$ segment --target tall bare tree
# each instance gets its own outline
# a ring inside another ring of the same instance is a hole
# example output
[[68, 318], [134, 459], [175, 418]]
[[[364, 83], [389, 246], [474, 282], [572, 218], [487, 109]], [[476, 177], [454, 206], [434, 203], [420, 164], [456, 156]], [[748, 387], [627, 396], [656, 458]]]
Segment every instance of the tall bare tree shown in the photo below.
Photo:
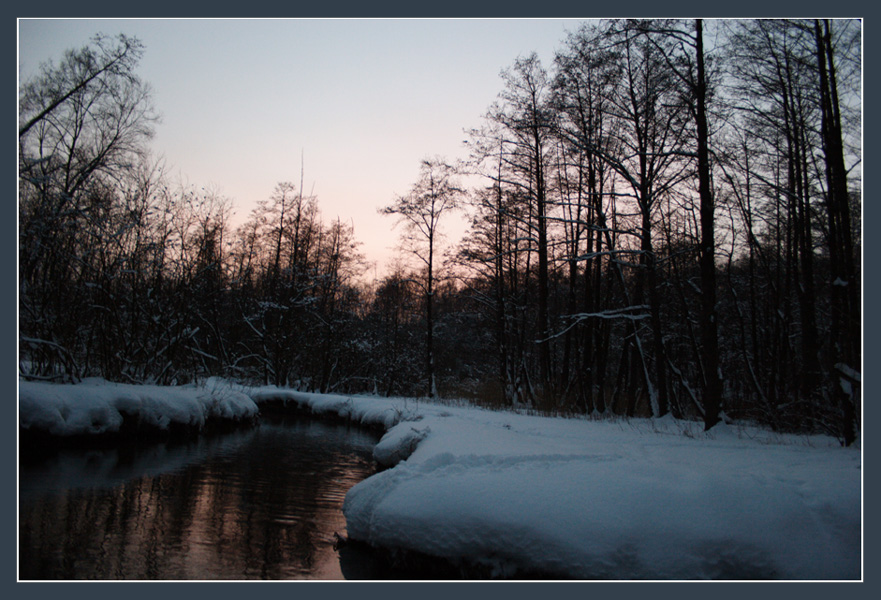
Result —
[[547, 72], [535, 53], [515, 60], [511, 68], [502, 72], [504, 87], [499, 96], [499, 102], [492, 106], [487, 116], [488, 120], [498, 126], [498, 134], [505, 143], [505, 151], [502, 156], [505, 164], [506, 183], [517, 188], [529, 201], [532, 230], [527, 233], [531, 242], [529, 250], [537, 255], [537, 286], [538, 290], [537, 339], [539, 363], [539, 377], [545, 399], [553, 405], [552, 334], [549, 309], [550, 281], [549, 277], [550, 267], [549, 224], [551, 204], [549, 196], [552, 146], [552, 121], [555, 114], [550, 104], [551, 87]]
[[441, 236], [440, 225], [441, 219], [450, 212], [457, 209], [463, 193], [456, 183], [452, 167], [439, 158], [424, 159], [420, 166], [420, 173], [417, 181], [406, 195], [400, 196], [391, 204], [381, 209], [381, 214], [397, 216], [405, 228], [404, 241], [405, 248], [424, 266], [425, 276], [421, 284], [424, 300], [426, 324], [426, 342], [425, 373], [428, 398], [437, 397], [434, 367], [434, 320], [433, 315], [435, 288], [435, 264]]

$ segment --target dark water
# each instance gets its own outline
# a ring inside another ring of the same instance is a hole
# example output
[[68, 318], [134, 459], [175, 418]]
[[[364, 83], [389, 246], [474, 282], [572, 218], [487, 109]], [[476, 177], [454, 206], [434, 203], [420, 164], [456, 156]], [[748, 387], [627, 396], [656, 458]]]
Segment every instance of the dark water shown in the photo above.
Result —
[[341, 508], [347, 490], [376, 471], [371, 453], [377, 437], [356, 428], [305, 419], [269, 420], [247, 430], [175, 444], [167, 443], [117, 449], [56, 451], [36, 460], [21, 456], [19, 478], [19, 579], [69, 579], [209, 580], [218, 579], [371, 579], [375, 575], [371, 557], [354, 548], [335, 549], [335, 533], [345, 535], [345, 521]]

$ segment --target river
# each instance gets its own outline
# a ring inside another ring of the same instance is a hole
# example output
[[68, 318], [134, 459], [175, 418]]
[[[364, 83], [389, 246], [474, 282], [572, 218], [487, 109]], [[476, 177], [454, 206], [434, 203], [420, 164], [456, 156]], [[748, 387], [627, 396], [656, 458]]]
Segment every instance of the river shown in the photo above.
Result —
[[300, 417], [264, 417], [259, 425], [231, 433], [203, 436], [184, 442], [126, 444], [104, 449], [66, 449], [19, 457], [19, 580], [91, 580], [372, 579], [384, 577], [369, 553], [349, 546], [337, 550], [336, 534], [346, 536], [345, 520], [341, 510], [346, 491], [376, 471], [371, 452], [378, 439], [375, 434], [358, 428]]

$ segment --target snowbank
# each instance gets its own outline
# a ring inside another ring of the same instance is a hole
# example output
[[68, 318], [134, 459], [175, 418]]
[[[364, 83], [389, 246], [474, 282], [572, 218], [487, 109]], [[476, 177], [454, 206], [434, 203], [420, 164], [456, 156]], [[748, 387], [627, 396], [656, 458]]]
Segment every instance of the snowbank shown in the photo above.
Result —
[[557, 419], [381, 398], [326, 396], [278, 391], [290, 400], [318, 411], [335, 410], [354, 420], [392, 424], [374, 452], [380, 464], [396, 465], [351, 488], [344, 505], [349, 537], [384, 549], [444, 558], [453, 563], [482, 565], [491, 576], [517, 577], [519, 573], [544, 573], [561, 578], [642, 579], [743, 579], [848, 580], [861, 578], [861, 450], [841, 447], [833, 438], [777, 435], [757, 429], [720, 426], [705, 435], [700, 424], [669, 419], [620, 421]]
[[257, 417], [258, 409], [253, 400], [240, 389], [222, 381], [210, 380], [204, 385], [169, 387], [165, 386], [116, 384], [98, 379], [89, 379], [77, 384], [61, 384], [19, 381], [19, 423], [22, 430], [62, 436], [114, 433], [119, 432], [125, 421], [137, 422], [138, 427], [163, 431], [174, 425], [201, 428], [210, 420], [242, 420]]
[[272, 386], [250, 388], [247, 393], [259, 407], [269, 404], [294, 406], [306, 410], [315, 415], [330, 415], [343, 418], [367, 427], [379, 427], [387, 430], [402, 421], [418, 419], [417, 408], [421, 405], [413, 399], [392, 399], [373, 397], [349, 397], [301, 392]]

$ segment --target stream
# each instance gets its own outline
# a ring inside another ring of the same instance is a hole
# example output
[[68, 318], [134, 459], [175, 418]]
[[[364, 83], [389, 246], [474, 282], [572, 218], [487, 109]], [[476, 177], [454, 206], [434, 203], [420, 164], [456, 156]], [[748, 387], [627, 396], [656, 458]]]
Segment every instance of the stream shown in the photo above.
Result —
[[161, 580], [304, 579], [323, 580], [383, 578], [383, 571], [368, 551], [347, 545], [337, 548], [337, 535], [347, 535], [342, 506], [347, 490], [376, 471], [371, 451], [378, 440], [377, 434], [355, 427], [294, 416], [262, 418], [259, 425], [230, 433], [202, 436], [186, 441], [130, 444], [98, 449], [57, 449], [19, 457], [19, 579], [26, 580]]

